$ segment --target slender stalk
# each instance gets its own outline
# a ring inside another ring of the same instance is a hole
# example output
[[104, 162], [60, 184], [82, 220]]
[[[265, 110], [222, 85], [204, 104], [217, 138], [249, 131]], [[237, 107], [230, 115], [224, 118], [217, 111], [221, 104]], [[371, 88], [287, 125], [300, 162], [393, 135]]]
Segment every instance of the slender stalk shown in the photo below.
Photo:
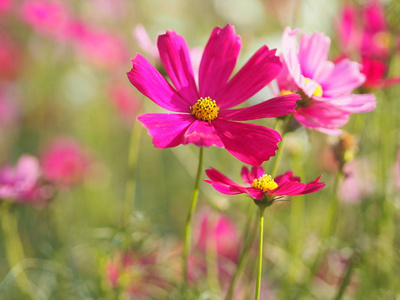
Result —
[[[24, 259], [24, 253], [22, 244], [19, 236], [17, 219], [10, 209], [10, 203], [1, 203], [0, 206], [2, 211], [1, 216], [1, 223], [3, 231], [4, 241], [4, 246], [6, 251], [6, 255], [10, 269], [20, 264]], [[38, 299], [35, 292], [32, 284], [28, 278], [23, 268], [21, 267], [18, 274], [15, 278], [16, 283], [20, 291], [24, 293], [33, 299]]]
[[262, 269], [263, 246], [263, 238], [264, 218], [264, 213], [266, 206], [262, 206], [260, 205], [259, 207], [260, 211], [260, 215], [259, 240], [259, 250], [258, 261], [257, 276], [256, 289], [255, 296], [254, 300], [259, 300], [260, 294], [261, 281]]
[[343, 299], [342, 298], [347, 287], [350, 282], [351, 276], [353, 272], [354, 268], [354, 258], [355, 260], [354, 254], [349, 260], [349, 264], [346, 270], [346, 272], [340, 286], [338, 291], [334, 299], [337, 300]]
[[225, 300], [231, 300], [232, 298], [235, 286], [243, 271], [246, 264], [249, 253], [254, 240], [256, 231], [250, 229], [254, 227], [253, 224], [256, 221], [254, 211], [255, 206], [250, 201], [250, 206], [248, 212], [247, 222], [242, 236], [245, 243], [240, 254], [236, 270], [231, 280], [230, 284]]
[[182, 272], [183, 280], [182, 289], [183, 299], [186, 299], [187, 275], [187, 261], [188, 255], [190, 251], [191, 241], [191, 222], [197, 203], [199, 192], [199, 185], [202, 167], [203, 157], [203, 147], [200, 147], [199, 154], [199, 161], [195, 183], [191, 203], [187, 217], [185, 228], [185, 236], [183, 253], [182, 266]]
[[128, 220], [130, 212], [134, 209], [135, 205], [136, 180], [136, 173], [138, 158], [139, 149], [142, 127], [139, 122], [135, 121], [131, 132], [129, 145], [128, 162], [128, 174], [125, 189], [125, 196], [123, 206], [123, 210], [122, 215], [124, 224], [126, 224]]

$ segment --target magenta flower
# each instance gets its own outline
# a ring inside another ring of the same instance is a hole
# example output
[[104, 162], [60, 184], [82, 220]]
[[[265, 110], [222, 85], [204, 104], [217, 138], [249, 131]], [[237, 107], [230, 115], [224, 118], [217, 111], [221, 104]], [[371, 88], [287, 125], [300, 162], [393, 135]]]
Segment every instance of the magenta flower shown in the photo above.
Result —
[[108, 89], [109, 99], [111, 100], [112, 104], [120, 116], [123, 120], [125, 124], [131, 127], [135, 120], [141, 107], [141, 101], [134, 92], [129, 85], [115, 83], [111, 83]]
[[72, 16], [68, 8], [64, 3], [59, 1], [39, 0], [27, 0], [22, 3], [21, 10], [21, 18], [36, 31], [41, 34], [47, 36], [60, 40], [65, 40], [67, 36], [67, 31], [69, 26], [72, 21]]
[[83, 180], [88, 174], [90, 163], [90, 159], [78, 142], [70, 138], [58, 138], [51, 143], [45, 150], [41, 158], [41, 162], [44, 177], [50, 181], [62, 186], [67, 187], [82, 182]]
[[212, 247], [218, 257], [223, 257], [228, 259], [233, 262], [237, 262], [241, 245], [239, 233], [235, 225], [235, 223], [226, 216], [222, 214], [216, 214], [209, 211], [203, 211], [199, 216], [197, 224], [198, 236], [196, 248], [205, 253], [208, 247]]
[[16, 166], [6, 165], [0, 171], [0, 199], [12, 201], [17, 203], [32, 204], [37, 204], [42, 203], [49, 199], [51, 195], [51, 191], [44, 186], [40, 186], [39, 179], [41, 173], [38, 160], [34, 157], [28, 155], [24, 155], [19, 160]]
[[295, 102], [300, 98], [296, 95], [289, 95], [275, 98], [253, 106], [239, 109], [230, 109], [245, 101], [273, 80], [278, 74], [281, 69], [279, 58], [275, 56], [275, 50], [270, 50], [265, 46], [261, 47], [236, 75], [229, 79], [234, 68], [241, 46], [240, 37], [236, 35], [234, 29], [230, 24], [222, 29], [218, 27], [214, 29], [204, 51], [199, 70], [199, 89], [196, 86], [189, 55], [188, 47], [184, 39], [173, 31], [169, 31], [158, 38], [158, 46], [161, 60], [174, 87], [139, 53], [132, 61], [133, 67], [128, 74], [129, 80], [138, 90], [157, 104], [166, 109], [176, 113], [151, 113], [142, 115], [137, 118], [149, 130], [149, 134], [153, 137], [153, 144], [158, 148], [174, 147], [179, 145], [192, 143], [198, 146], [209, 146], [214, 145], [225, 149], [240, 160], [251, 165], [259, 165], [274, 155], [281, 137], [279, 133], [271, 129], [258, 125], [231, 121], [245, 121], [263, 118], [282, 116], [294, 112]]
[[301, 183], [299, 177], [294, 177], [292, 170], [273, 178], [269, 175], [265, 174], [262, 167], [253, 167], [251, 171], [246, 167], [243, 167], [241, 173], [242, 180], [246, 183], [244, 186], [233, 181], [217, 170], [213, 168], [206, 170], [206, 173], [210, 180], [204, 180], [209, 183], [219, 192], [227, 195], [232, 195], [246, 193], [254, 199], [259, 200], [266, 199], [269, 204], [273, 203], [277, 196], [292, 195], [299, 195], [311, 193], [318, 191], [323, 188], [326, 184], [322, 182], [319, 182], [320, 177], [309, 183]]
[[346, 124], [351, 113], [367, 112], [373, 110], [376, 106], [374, 94], [364, 94], [360, 95], [352, 94], [352, 91], [362, 85], [366, 78], [360, 71], [360, 65], [345, 58], [335, 64], [327, 59], [330, 45], [330, 39], [322, 33], [302, 34], [298, 49], [297, 42], [298, 29], [292, 30], [288, 27], [284, 32], [282, 40], [282, 52], [281, 59], [284, 67], [278, 78], [278, 84], [282, 94], [289, 94], [295, 92], [302, 93], [303, 100], [298, 102], [298, 106], [294, 116], [301, 125], [329, 134], [336, 135], [341, 133], [340, 127]]

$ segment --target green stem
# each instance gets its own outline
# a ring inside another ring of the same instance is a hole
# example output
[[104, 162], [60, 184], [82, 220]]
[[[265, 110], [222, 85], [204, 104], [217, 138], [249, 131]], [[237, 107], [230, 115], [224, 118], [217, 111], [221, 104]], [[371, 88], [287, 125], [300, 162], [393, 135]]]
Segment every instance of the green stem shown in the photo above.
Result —
[[254, 300], [259, 300], [260, 294], [261, 281], [262, 269], [263, 246], [263, 237], [264, 217], [264, 213], [266, 206], [259, 206], [260, 211], [260, 215], [259, 242], [259, 253], [258, 258], [257, 279], [255, 296]]
[[340, 300], [342, 298], [345, 291], [350, 281], [354, 268], [354, 258], [355, 260], [354, 254], [349, 260], [349, 264], [347, 268], [346, 272], [340, 286], [338, 291], [334, 299], [336, 300]]
[[134, 208], [135, 206], [136, 179], [136, 173], [138, 158], [140, 142], [142, 127], [139, 122], [135, 121], [131, 133], [130, 138], [128, 158], [128, 174], [125, 189], [125, 196], [123, 206], [123, 210], [122, 214], [123, 218], [123, 224], [127, 224], [130, 213]]
[[246, 239], [239, 258], [236, 270], [231, 280], [230, 284], [225, 300], [231, 300], [232, 298], [235, 286], [243, 271], [246, 264], [249, 253], [254, 240], [256, 231], [250, 229], [255, 227], [251, 225], [256, 221], [254, 211], [255, 206], [250, 201], [250, 206], [248, 212], [247, 222], [243, 234], [243, 239]]
[[[4, 240], [4, 244], [6, 252], [6, 255], [10, 269], [14, 268], [20, 264], [24, 259], [24, 253], [18, 230], [18, 225], [16, 216], [10, 209], [11, 204], [7, 203], [0, 203], [1, 211], [2, 209], [1, 218], [1, 223], [3, 231]], [[18, 271], [18, 275], [15, 275], [15, 280], [17, 285], [21, 292], [25, 293], [33, 299], [37, 299], [33, 286], [22, 267], [20, 267]]]
[[182, 272], [183, 280], [182, 289], [183, 299], [187, 298], [186, 297], [187, 281], [187, 261], [188, 255], [190, 251], [191, 241], [191, 222], [197, 203], [199, 192], [199, 185], [202, 167], [203, 157], [203, 147], [200, 147], [199, 154], [199, 161], [195, 183], [191, 203], [187, 217], [185, 228], [185, 236], [183, 253], [182, 266]]

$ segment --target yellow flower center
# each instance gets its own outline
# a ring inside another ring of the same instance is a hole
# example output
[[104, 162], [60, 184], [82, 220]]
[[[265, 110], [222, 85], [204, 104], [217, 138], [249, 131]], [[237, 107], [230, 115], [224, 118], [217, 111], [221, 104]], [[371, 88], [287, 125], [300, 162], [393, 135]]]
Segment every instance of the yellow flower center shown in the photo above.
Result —
[[373, 37], [374, 41], [380, 46], [385, 48], [389, 48], [390, 47], [392, 42], [392, 38], [390, 33], [385, 31], [383, 31], [376, 33]]
[[276, 182], [274, 180], [270, 175], [264, 174], [264, 175], [258, 178], [259, 179], [254, 179], [251, 185], [254, 189], [255, 188], [259, 189], [263, 191], [268, 191], [276, 189], [278, 186]]
[[215, 120], [218, 116], [218, 112], [220, 108], [217, 106], [216, 102], [209, 97], [205, 97], [207, 98], [200, 98], [191, 108], [191, 114], [192, 114], [198, 119], [200, 119], [204, 121], [211, 121]]
[[294, 92], [291, 92], [293, 91], [282, 89], [284, 90], [281, 90], [280, 94], [281, 96], [294, 94]]
[[[323, 91], [321, 85], [318, 84], [314, 91], [312, 95], [317, 97], [321, 97], [323, 95]], [[305, 83], [309, 82], [311, 79], [309, 78], [305, 78]]]

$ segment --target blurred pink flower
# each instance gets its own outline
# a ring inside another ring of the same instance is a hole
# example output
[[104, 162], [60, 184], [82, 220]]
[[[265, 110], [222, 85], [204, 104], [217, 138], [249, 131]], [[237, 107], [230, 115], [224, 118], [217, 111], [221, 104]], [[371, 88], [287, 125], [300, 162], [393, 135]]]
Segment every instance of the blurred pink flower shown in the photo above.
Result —
[[11, 0], [0, 0], [0, 14], [6, 13], [10, 10], [11, 6]]
[[41, 34], [64, 42], [68, 36], [68, 29], [72, 20], [72, 16], [67, 5], [63, 2], [55, 0], [25, 0], [21, 6], [21, 18], [36, 31]]
[[38, 160], [34, 156], [24, 155], [19, 160], [16, 166], [6, 165], [0, 170], [0, 199], [12, 201], [16, 203], [27, 204], [42, 204], [51, 197], [51, 191], [44, 186], [40, 186], [39, 179], [41, 173]]
[[21, 69], [23, 60], [21, 51], [19, 46], [14, 42], [13, 38], [1, 30], [0, 32], [0, 81], [11, 80], [15, 79], [18, 75]]
[[116, 35], [110, 32], [108, 32], [102, 29], [93, 29], [81, 21], [76, 21], [71, 23], [68, 30], [68, 37], [69, 35], [76, 51], [88, 62], [102, 68], [109, 70], [115, 69], [122, 66], [128, 58], [127, 48], [123, 40]]
[[153, 144], [158, 148], [165, 148], [192, 143], [198, 146], [209, 146], [213, 145], [225, 149], [241, 161], [253, 165], [259, 165], [274, 155], [281, 137], [279, 133], [271, 129], [258, 125], [231, 121], [245, 121], [286, 115], [294, 111], [295, 101], [299, 100], [299, 96], [295, 95], [281, 96], [250, 107], [235, 109], [229, 109], [242, 103], [261, 89], [277, 76], [281, 68], [279, 60], [275, 55], [275, 50], [269, 50], [267, 46], [260, 48], [238, 73], [229, 80], [234, 69], [241, 45], [240, 37], [236, 35], [233, 26], [228, 25], [222, 29], [218, 27], [214, 29], [204, 51], [199, 71], [199, 90], [196, 85], [191, 64], [187, 45], [184, 39], [173, 31], [169, 31], [158, 38], [158, 44], [161, 60], [167, 73], [175, 88], [139, 53], [132, 61], [133, 67], [128, 74], [129, 80], [139, 91], [163, 108], [176, 113], [150, 113], [139, 116], [138, 120], [149, 130], [149, 134], [153, 137]]
[[133, 124], [139, 111], [141, 107], [141, 103], [136, 94], [132, 90], [128, 85], [114, 83], [110, 85], [108, 91], [110, 100], [111, 100], [113, 105], [126, 124], [130, 126]]
[[353, 161], [346, 163], [343, 170], [344, 174], [344, 177], [339, 184], [338, 193], [339, 200], [348, 203], [359, 203], [364, 199], [372, 194], [374, 190], [374, 180], [371, 176], [371, 170], [368, 170], [369, 162], [360, 160], [353, 160]]
[[221, 256], [227, 258], [233, 262], [237, 261], [241, 245], [239, 233], [234, 223], [229, 218], [222, 214], [217, 214], [210, 211], [203, 211], [199, 216], [197, 224], [198, 231], [198, 236], [196, 246], [197, 249], [205, 253], [207, 252], [207, 247], [212, 247], [218, 257]]
[[106, 280], [110, 283], [112, 288], [120, 290], [124, 296], [128, 296], [131, 299], [143, 299], [158, 298], [154, 295], [164, 294], [168, 292], [169, 284], [162, 276], [160, 272], [161, 268], [161, 264], [157, 256], [158, 252], [146, 253], [139, 253], [135, 251], [121, 252], [123, 251], [116, 251], [111, 259], [106, 264]]
[[41, 157], [41, 162], [44, 177], [50, 181], [65, 187], [67, 187], [81, 182], [88, 174], [90, 163], [90, 159], [78, 142], [70, 138], [63, 137], [55, 140], [49, 145], [47, 147]]
[[245, 182], [245, 185], [238, 184], [230, 179], [220, 172], [213, 168], [207, 169], [206, 173], [210, 180], [203, 180], [209, 183], [219, 192], [228, 195], [232, 195], [246, 193], [252, 197], [253, 199], [260, 200], [267, 198], [268, 202], [272, 204], [276, 196], [293, 195], [299, 195], [311, 193], [318, 191], [323, 188], [326, 184], [322, 182], [319, 182], [320, 177], [309, 183], [301, 183], [299, 177], [294, 177], [292, 171], [287, 172], [274, 178], [264, 173], [263, 167], [252, 167], [251, 173], [247, 167], [243, 167], [241, 173], [242, 180]]
[[395, 38], [391, 33], [384, 11], [383, 5], [379, 1], [371, 0], [363, 5], [358, 5], [347, 3], [343, 6], [340, 17], [336, 23], [336, 28], [341, 46], [341, 50], [346, 57], [354, 57], [362, 63], [362, 67], [361, 72], [366, 75], [366, 80], [363, 85], [368, 88], [380, 87], [384, 87], [400, 83], [400, 78], [385, 79], [388, 65], [388, 60]]
[[282, 41], [282, 52], [281, 59], [283, 66], [282, 71], [278, 77], [278, 84], [282, 94], [288, 94], [297, 92], [303, 95], [302, 101], [296, 102], [298, 106], [294, 116], [301, 125], [320, 131], [327, 134], [336, 135], [341, 133], [340, 127], [346, 124], [351, 113], [367, 112], [373, 110], [376, 106], [374, 94], [352, 94], [352, 90], [359, 87], [365, 81], [365, 77], [360, 71], [360, 65], [345, 58], [335, 64], [327, 59], [330, 45], [330, 38], [321, 33], [310, 34], [302, 33], [298, 49], [297, 42], [298, 29], [292, 30], [288, 27], [284, 31]]

